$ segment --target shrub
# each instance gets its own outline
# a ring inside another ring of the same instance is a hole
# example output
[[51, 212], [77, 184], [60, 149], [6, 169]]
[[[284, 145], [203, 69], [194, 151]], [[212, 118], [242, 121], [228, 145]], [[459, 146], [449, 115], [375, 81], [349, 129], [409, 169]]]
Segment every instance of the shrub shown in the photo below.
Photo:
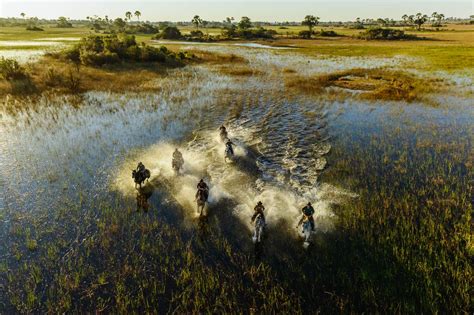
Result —
[[0, 74], [5, 80], [10, 81], [19, 79], [23, 79], [28, 77], [28, 75], [24, 69], [25, 68], [21, 67], [17, 61], [13, 59], [7, 59], [1, 56], [0, 61]]
[[151, 24], [148, 23], [144, 23], [136, 26], [129, 26], [127, 29], [127, 33], [132, 33], [151, 34], [155, 34], [159, 33], [159, 28]]
[[[87, 65], [97, 66], [101, 66], [105, 64], [112, 64], [124, 61], [149, 62], [157, 62], [176, 61], [181, 58], [174, 53], [163, 46], [159, 48], [148, 46], [143, 43], [138, 45], [134, 36], [126, 35], [118, 37], [117, 35], [101, 36], [93, 35], [82, 39], [78, 45], [71, 49], [62, 52], [60, 56], [68, 60]], [[53, 56], [58, 56], [53, 54]]]
[[164, 28], [162, 32], [153, 37], [153, 39], [181, 39], [182, 37], [182, 35], [178, 28], [173, 26], [168, 26]]
[[321, 29], [321, 30], [318, 35], [319, 35], [323, 37], [335, 37], [339, 36], [339, 34], [332, 30], [324, 31], [326, 30]]
[[310, 39], [311, 37], [314, 33], [314, 32], [306, 30], [302, 30], [304, 31], [300, 31], [298, 34], [299, 37], [305, 39]]
[[248, 39], [271, 39], [277, 32], [273, 30], [270, 30], [260, 27], [256, 29], [238, 29], [236, 33], [234, 34], [238, 37]]
[[190, 32], [190, 36], [193, 37], [201, 38], [205, 35], [204, 34], [202, 31], [198, 30], [194, 30]]
[[54, 87], [55, 86], [61, 86], [64, 82], [63, 76], [55, 69], [53, 68], [49, 68], [44, 75], [43, 80], [46, 86]]
[[81, 63], [86, 65], [90, 65], [101, 66], [105, 64], [110, 64], [117, 63], [121, 60], [120, 59], [117, 54], [118, 53], [114, 53], [107, 51], [108, 52], [93, 53], [95, 52], [83, 51], [85, 52], [81, 52]]
[[410, 39], [414, 39], [417, 37], [412, 35], [407, 35], [401, 30], [392, 29], [388, 28], [371, 28], [359, 34], [357, 37], [361, 39], [370, 40], [397, 40]]
[[31, 31], [43, 31], [45, 30], [41, 28], [36, 26], [30, 26], [30, 25], [26, 27], [26, 30]]

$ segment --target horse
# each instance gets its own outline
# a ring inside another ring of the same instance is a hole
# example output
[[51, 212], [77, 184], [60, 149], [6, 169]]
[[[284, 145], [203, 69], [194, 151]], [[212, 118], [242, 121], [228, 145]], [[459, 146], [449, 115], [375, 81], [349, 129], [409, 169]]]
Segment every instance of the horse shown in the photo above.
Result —
[[228, 158], [231, 162], [232, 161], [234, 157], [234, 153], [231, 145], [227, 145], [225, 151], [225, 161], [226, 163]]
[[197, 207], [197, 211], [200, 215], [201, 216], [203, 212], [208, 198], [208, 194], [207, 190], [201, 189], [200, 188], [197, 192], [196, 197]]
[[178, 175], [184, 163], [184, 160], [182, 159], [177, 159], [173, 158], [172, 161], [172, 167], [175, 173], [175, 175]]
[[303, 224], [302, 235], [304, 239], [303, 247], [306, 249], [310, 244], [310, 239], [312, 231], [311, 222], [307, 217], [304, 217], [303, 220]]
[[265, 223], [264, 216], [260, 213], [259, 213], [256, 218], [255, 221], [255, 226], [254, 235], [252, 238], [254, 243], [260, 243], [264, 231]]
[[137, 184], [138, 184], [140, 188], [144, 181], [149, 179], [151, 175], [150, 171], [147, 169], [146, 169], [142, 172], [138, 172], [135, 170], [132, 171], [132, 177], [134, 180], [135, 184], [135, 188], [137, 188]]

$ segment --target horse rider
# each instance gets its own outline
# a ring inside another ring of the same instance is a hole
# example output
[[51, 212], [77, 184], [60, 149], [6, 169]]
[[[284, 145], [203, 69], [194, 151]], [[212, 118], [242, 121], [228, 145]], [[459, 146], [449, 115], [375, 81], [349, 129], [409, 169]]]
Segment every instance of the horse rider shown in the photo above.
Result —
[[265, 208], [260, 200], [254, 208], [254, 213], [251, 219], [251, 222], [254, 222], [258, 215], [261, 215], [264, 222], [265, 222], [265, 218], [264, 213]]
[[234, 154], [233, 145], [236, 145], [229, 139], [228, 139], [225, 145], [226, 145], [226, 150], [230, 150], [229, 151], [233, 156]]
[[199, 194], [202, 190], [204, 192], [206, 200], [207, 200], [209, 192], [209, 188], [207, 184], [205, 183], [203, 179], [201, 179], [197, 185], [197, 188], [198, 190], [196, 194], [196, 196], [197, 198]]
[[136, 170], [138, 174], [143, 174], [145, 170], [145, 167], [142, 162], [139, 162], [137, 167]]
[[311, 228], [313, 232], [315, 229], [315, 225], [313, 216], [315, 212], [314, 208], [312, 206], [311, 202], [307, 202], [309, 203], [304, 207], [302, 209], [303, 216], [300, 221], [298, 225], [299, 227], [304, 220], [304, 218], [307, 218], [310, 222]]
[[180, 163], [184, 161], [182, 153], [178, 150], [178, 149], [177, 147], [173, 153], [173, 160], [176, 162]]
[[225, 126], [223, 125], [221, 125], [219, 129], [220, 131], [220, 136], [223, 142], [228, 136], [228, 133]]

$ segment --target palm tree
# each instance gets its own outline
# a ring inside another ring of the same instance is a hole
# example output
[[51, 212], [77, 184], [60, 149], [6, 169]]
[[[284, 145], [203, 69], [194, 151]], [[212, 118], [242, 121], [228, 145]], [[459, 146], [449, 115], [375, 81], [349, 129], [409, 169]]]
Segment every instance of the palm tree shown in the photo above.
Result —
[[308, 26], [310, 34], [310, 37], [313, 32], [313, 27], [317, 25], [319, 22], [319, 17], [316, 17], [312, 15], [307, 15], [303, 21], [302, 20], [302, 25]]
[[125, 14], [126, 19], [130, 20], [132, 16], [132, 13], [129, 11], [128, 10]]
[[192, 20], [191, 23], [195, 25], [196, 29], [199, 29], [199, 25], [203, 24], [202, 23], [202, 20], [199, 15], [195, 15]]
[[141, 15], [141, 12], [137, 10], [134, 12], [134, 14], [137, 18], [138, 22]]

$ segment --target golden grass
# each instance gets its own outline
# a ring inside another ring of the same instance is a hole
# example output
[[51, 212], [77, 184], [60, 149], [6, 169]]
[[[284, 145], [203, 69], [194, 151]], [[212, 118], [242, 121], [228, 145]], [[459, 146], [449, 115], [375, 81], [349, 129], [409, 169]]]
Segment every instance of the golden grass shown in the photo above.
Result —
[[262, 72], [256, 69], [251, 68], [244, 65], [235, 66], [231, 65], [229, 66], [223, 66], [219, 68], [219, 72], [226, 75], [235, 76], [249, 76], [260, 75], [263, 73]]
[[248, 63], [248, 60], [240, 56], [233, 54], [216, 53], [212, 52], [197, 50], [189, 50], [187, 53], [192, 54], [196, 57], [199, 62], [203, 62], [213, 64], [243, 64]]
[[[154, 64], [126, 64], [97, 68], [86, 66], [77, 67], [76, 65], [51, 58], [45, 57], [41, 61], [27, 65], [27, 71], [31, 78], [31, 82], [35, 88], [35, 93], [39, 94], [46, 91], [58, 94], [67, 94], [84, 92], [93, 90], [98, 91], [110, 91], [114, 92], [133, 91], [152, 91], [158, 89], [154, 85], [149, 83], [154, 80], [161, 77], [166, 74], [166, 68], [160, 65]], [[8, 82], [3, 79], [0, 83], [0, 94], [12, 94], [16, 97], [28, 96], [22, 91], [14, 90], [15, 82]]]
[[423, 99], [425, 95], [433, 91], [433, 86], [437, 84], [439, 80], [422, 80], [415, 77], [399, 71], [393, 71], [381, 69], [354, 69], [346, 71], [322, 75], [315, 77], [305, 77], [297, 75], [289, 75], [285, 77], [285, 84], [288, 89], [311, 95], [318, 95], [326, 92], [324, 88], [333, 87], [337, 87], [360, 92], [357, 97], [368, 100], [380, 100], [403, 101], [411, 102]]

